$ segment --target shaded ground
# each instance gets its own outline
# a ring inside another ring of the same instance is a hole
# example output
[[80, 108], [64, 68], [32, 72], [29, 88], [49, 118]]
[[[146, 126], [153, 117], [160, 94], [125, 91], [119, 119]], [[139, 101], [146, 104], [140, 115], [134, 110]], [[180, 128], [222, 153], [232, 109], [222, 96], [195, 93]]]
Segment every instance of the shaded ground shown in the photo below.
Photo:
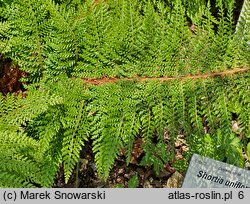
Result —
[[[189, 163], [189, 161], [185, 161], [183, 156], [188, 149], [188, 147], [185, 142], [185, 138], [183, 135], [179, 135], [176, 140], [174, 149], [175, 155], [173, 160], [165, 164], [164, 168], [159, 175], [156, 175], [152, 167], [141, 166], [140, 163], [143, 153], [141, 147], [142, 142], [140, 138], [135, 140], [131, 158], [130, 162], [127, 166], [126, 162], [126, 158], [122, 152], [120, 154], [114, 165], [106, 182], [102, 181], [98, 178], [94, 162], [94, 156], [91, 150], [91, 146], [88, 142], [84, 149], [81, 153], [81, 157], [78, 168], [75, 169], [68, 183], [66, 185], [64, 181], [63, 168], [61, 168], [56, 177], [55, 182], [53, 187], [58, 188], [125, 188], [129, 187], [138, 188], [180, 188], [185, 176], [186, 168], [183, 169], [183, 171], [179, 172], [178, 168], [179, 167], [175, 168], [177, 162], [183, 161]], [[245, 168], [250, 170], [250, 163], [246, 161]], [[132, 180], [136, 177], [137, 181]]]
[[[68, 188], [72, 188], [76, 187], [81, 188], [100, 188], [107, 187], [105, 188], [116, 187], [127, 187], [152, 188], [175, 187], [181, 187], [182, 182], [184, 177], [176, 169], [171, 166], [172, 161], [166, 164], [164, 169], [160, 173], [159, 175], [156, 175], [152, 168], [139, 165], [143, 154], [141, 147], [142, 141], [139, 137], [134, 143], [130, 162], [127, 166], [125, 156], [122, 151], [120, 155], [116, 160], [112, 170], [111, 169], [110, 175], [106, 182], [99, 179], [95, 168], [94, 160], [94, 156], [91, 151], [91, 145], [87, 144], [84, 149], [81, 153], [81, 157], [78, 168], [78, 174], [77, 172], [77, 167], [66, 185], [64, 181], [63, 168], [61, 168], [54, 183], [54, 187]], [[175, 159], [179, 160], [184, 158], [180, 154], [181, 149], [185, 149], [187, 147], [183, 142], [181, 137], [179, 141], [180, 142], [176, 142], [176, 154]], [[139, 180], [135, 184], [129, 185], [134, 177]], [[78, 175], [78, 181], [76, 178]]]

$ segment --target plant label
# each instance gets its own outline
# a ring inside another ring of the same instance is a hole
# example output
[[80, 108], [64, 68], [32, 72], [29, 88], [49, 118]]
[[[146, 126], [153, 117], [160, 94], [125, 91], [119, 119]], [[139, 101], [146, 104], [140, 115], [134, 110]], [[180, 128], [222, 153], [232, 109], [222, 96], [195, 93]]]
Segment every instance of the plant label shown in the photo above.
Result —
[[185, 188], [250, 188], [250, 171], [231, 165], [218, 161], [202, 156], [194, 154], [191, 159], [182, 187]]

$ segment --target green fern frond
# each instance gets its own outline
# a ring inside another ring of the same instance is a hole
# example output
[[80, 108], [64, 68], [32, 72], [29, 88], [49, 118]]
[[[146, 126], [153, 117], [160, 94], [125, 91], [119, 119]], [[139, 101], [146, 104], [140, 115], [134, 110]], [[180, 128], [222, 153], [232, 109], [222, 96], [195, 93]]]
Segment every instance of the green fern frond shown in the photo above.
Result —
[[36, 157], [34, 153], [39, 147], [37, 142], [30, 138], [29, 138], [21, 133], [14, 133], [10, 131], [6, 131], [4, 132], [0, 132], [0, 143], [1, 141], [0, 150], [1, 155], [0, 172], [0, 177], [2, 178], [0, 184], [1, 187], [33, 187], [40, 182], [38, 174], [39, 174], [39, 168], [38, 161], [39, 161]]

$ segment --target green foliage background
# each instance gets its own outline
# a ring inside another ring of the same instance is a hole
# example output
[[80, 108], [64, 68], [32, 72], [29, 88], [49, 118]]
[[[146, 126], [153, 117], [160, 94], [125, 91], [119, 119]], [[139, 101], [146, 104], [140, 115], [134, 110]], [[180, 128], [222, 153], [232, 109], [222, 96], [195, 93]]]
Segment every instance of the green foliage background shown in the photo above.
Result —
[[[67, 183], [79, 159], [80, 153], [86, 141], [92, 141], [92, 149], [95, 155], [95, 164], [100, 178], [107, 179], [111, 168], [121, 149], [126, 149], [128, 164], [135, 137], [142, 137], [144, 154], [141, 165], [153, 166], [156, 173], [160, 172], [164, 165], [174, 157], [174, 142], [179, 134], [185, 135], [189, 148], [184, 160], [185, 164], [194, 152], [242, 167], [244, 163], [243, 153], [248, 151], [247, 146], [250, 136], [250, 100], [249, 71], [231, 76], [192, 80], [151, 81], [147, 82], [127, 81], [123, 77], [144, 76], [152, 77], [171, 76], [176, 77], [227, 70], [241, 67], [249, 68], [250, 58], [250, 1], [246, 0], [239, 20], [235, 25], [233, 13], [235, 6], [235, 0], [216, 1], [217, 16], [213, 16], [211, 4], [204, 1], [187, 1], [111, 0], [99, 1], [63, 0], [59, 1], [45, 0], [0, 0], [0, 53], [16, 62], [21, 69], [29, 73], [26, 98], [19, 97], [10, 94], [1, 98], [0, 111], [0, 187], [51, 187], [59, 167], [63, 164], [65, 180]], [[96, 86], [82, 83], [79, 78], [101, 78], [104, 77], [120, 77], [120, 82]], [[240, 127], [237, 133], [232, 130], [232, 120], [236, 120]], [[167, 133], [170, 137], [171, 150], [167, 149], [167, 145], [163, 135]], [[189, 25], [191, 21], [196, 27], [195, 33], [190, 31]], [[208, 125], [208, 131], [203, 127]]]

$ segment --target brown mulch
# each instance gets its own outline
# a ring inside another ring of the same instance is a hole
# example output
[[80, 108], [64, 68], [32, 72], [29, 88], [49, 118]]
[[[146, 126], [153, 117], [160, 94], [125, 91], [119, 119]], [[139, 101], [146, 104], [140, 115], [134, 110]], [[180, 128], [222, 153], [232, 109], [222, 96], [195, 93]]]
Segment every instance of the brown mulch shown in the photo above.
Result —
[[15, 93], [17, 94], [21, 92], [24, 92], [25, 90], [22, 82], [20, 82], [20, 79], [27, 76], [27, 73], [19, 69], [18, 65], [14, 65], [10, 59], [4, 59], [0, 54], [0, 91], [4, 96], [8, 94], [9, 93]]

